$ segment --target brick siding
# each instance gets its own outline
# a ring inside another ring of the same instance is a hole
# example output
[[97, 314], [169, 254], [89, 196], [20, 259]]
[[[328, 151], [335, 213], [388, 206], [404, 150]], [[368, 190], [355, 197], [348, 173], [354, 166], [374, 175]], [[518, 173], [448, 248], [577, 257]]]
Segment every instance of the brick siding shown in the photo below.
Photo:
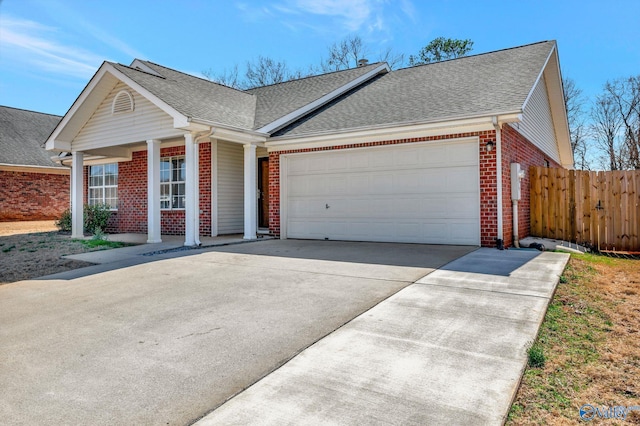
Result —
[[[497, 199], [496, 148], [488, 153], [485, 148], [487, 142], [496, 143], [496, 131], [487, 131], [424, 137], [352, 144], [330, 147], [311, 148], [273, 152], [269, 156], [269, 186], [270, 196], [269, 211], [270, 215], [269, 222], [270, 233], [279, 236], [281, 232], [280, 215], [280, 155], [286, 154], [335, 150], [434, 141], [471, 137], [477, 137], [479, 145], [480, 189], [480, 227], [481, 245], [485, 247], [495, 247], [497, 234]], [[512, 218], [510, 188], [510, 162], [520, 162], [524, 170], [528, 171], [530, 165], [543, 165], [548, 158], [517, 131], [509, 125], [504, 125], [502, 133], [503, 155], [502, 161], [503, 173], [503, 236], [506, 247], [510, 246], [512, 238]], [[523, 182], [522, 200], [519, 206], [520, 238], [529, 234], [529, 180], [528, 175]], [[549, 160], [554, 167], [559, 165]]]
[[63, 211], [69, 208], [70, 192], [70, 175], [56, 174], [7, 171], [0, 171], [0, 221], [50, 220], [59, 218]]
[[[141, 233], [146, 234], [148, 230], [147, 205], [147, 150], [133, 152], [131, 161], [118, 163], [118, 210], [113, 212], [107, 229], [107, 233]], [[199, 148], [199, 163], [200, 209], [200, 236], [211, 236], [211, 143], [200, 143]], [[185, 235], [185, 210], [161, 210], [161, 234], [166, 235]], [[185, 155], [185, 146], [174, 147], [161, 149], [161, 157]], [[88, 193], [88, 167], [85, 167], [85, 200]]]
[[511, 198], [511, 177], [510, 164], [515, 162], [520, 164], [525, 176], [521, 182], [521, 199], [518, 203], [518, 235], [520, 239], [530, 235], [530, 182], [529, 167], [534, 166], [544, 166], [547, 160], [550, 167], [560, 168], [561, 166], [545, 154], [514, 128], [510, 125], [504, 125], [502, 129], [503, 165], [503, 218], [504, 223], [503, 232], [506, 246], [511, 246], [513, 238], [513, 210]]

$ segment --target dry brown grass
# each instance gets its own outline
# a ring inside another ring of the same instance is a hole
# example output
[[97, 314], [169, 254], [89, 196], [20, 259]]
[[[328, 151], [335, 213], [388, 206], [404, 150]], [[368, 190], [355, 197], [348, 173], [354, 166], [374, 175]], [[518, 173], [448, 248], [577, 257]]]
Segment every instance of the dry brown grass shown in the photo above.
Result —
[[[584, 403], [598, 407], [625, 406], [640, 406], [640, 260], [615, 259], [591, 255], [572, 256], [549, 309], [536, 343], [542, 347], [546, 358], [544, 368], [527, 368], [510, 414], [508, 424], [580, 424], [579, 409]], [[632, 411], [625, 421], [595, 418], [594, 422], [605, 422], [609, 424], [640, 424], [640, 411]]]

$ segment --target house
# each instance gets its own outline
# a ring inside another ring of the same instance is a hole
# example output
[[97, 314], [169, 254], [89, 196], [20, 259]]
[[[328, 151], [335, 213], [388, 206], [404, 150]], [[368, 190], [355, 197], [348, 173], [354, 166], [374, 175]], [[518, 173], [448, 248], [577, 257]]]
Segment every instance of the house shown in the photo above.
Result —
[[0, 221], [45, 220], [58, 218], [69, 206], [69, 168], [51, 160], [52, 153], [45, 150], [44, 143], [62, 117], [53, 115], [3, 106], [0, 106]]
[[47, 141], [47, 150], [71, 153], [72, 178], [73, 234], [81, 232], [81, 206], [84, 201], [109, 203], [114, 211], [110, 232], [147, 233], [149, 242], [159, 242], [163, 234], [185, 235], [185, 245], [199, 244], [199, 236], [241, 233], [249, 240], [263, 232], [286, 238], [376, 241], [494, 246], [503, 242], [508, 246], [514, 235], [525, 236], [529, 234], [528, 175], [522, 181], [522, 199], [514, 211], [511, 204], [510, 163], [517, 163], [525, 170], [532, 165], [572, 168], [572, 159], [556, 41], [544, 42], [393, 71], [383, 62], [244, 91], [236, 90], [138, 58], [128, 66], [105, 61]]

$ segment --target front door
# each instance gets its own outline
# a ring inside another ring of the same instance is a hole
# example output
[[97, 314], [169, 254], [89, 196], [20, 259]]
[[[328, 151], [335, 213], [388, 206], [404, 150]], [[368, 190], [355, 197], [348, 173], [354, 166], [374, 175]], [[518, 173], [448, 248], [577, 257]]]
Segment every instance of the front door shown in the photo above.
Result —
[[258, 158], [258, 189], [259, 193], [258, 208], [258, 228], [269, 228], [269, 163], [268, 158]]

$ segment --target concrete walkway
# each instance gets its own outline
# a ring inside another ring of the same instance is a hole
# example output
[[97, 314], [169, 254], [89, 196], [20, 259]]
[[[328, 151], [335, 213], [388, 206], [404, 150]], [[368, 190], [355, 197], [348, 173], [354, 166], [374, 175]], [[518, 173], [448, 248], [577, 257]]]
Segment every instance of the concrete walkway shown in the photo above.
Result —
[[[201, 237], [201, 245], [198, 247], [184, 247], [184, 236], [162, 235], [162, 243], [146, 244], [147, 234], [122, 233], [124, 234], [111, 234], [107, 236], [109, 241], [128, 243], [136, 245], [115, 249], [102, 250], [72, 255], [63, 256], [68, 259], [82, 261], [97, 264], [107, 264], [124, 261], [130, 261], [137, 256], [146, 256], [180, 250], [198, 249], [239, 244], [251, 242], [265, 241], [275, 239], [270, 236], [261, 236], [256, 240], [244, 240], [242, 235], [227, 235], [215, 237]], [[138, 260], [143, 261], [140, 257]]]
[[312, 424], [367, 425], [385, 424], [409, 425], [452, 424], [499, 425], [504, 422], [526, 363], [526, 348], [535, 338], [569, 255], [522, 250], [499, 251], [494, 249], [480, 249], [454, 261], [408, 286], [316, 343], [282, 366], [199, 421], [196, 425], [275, 425]]

